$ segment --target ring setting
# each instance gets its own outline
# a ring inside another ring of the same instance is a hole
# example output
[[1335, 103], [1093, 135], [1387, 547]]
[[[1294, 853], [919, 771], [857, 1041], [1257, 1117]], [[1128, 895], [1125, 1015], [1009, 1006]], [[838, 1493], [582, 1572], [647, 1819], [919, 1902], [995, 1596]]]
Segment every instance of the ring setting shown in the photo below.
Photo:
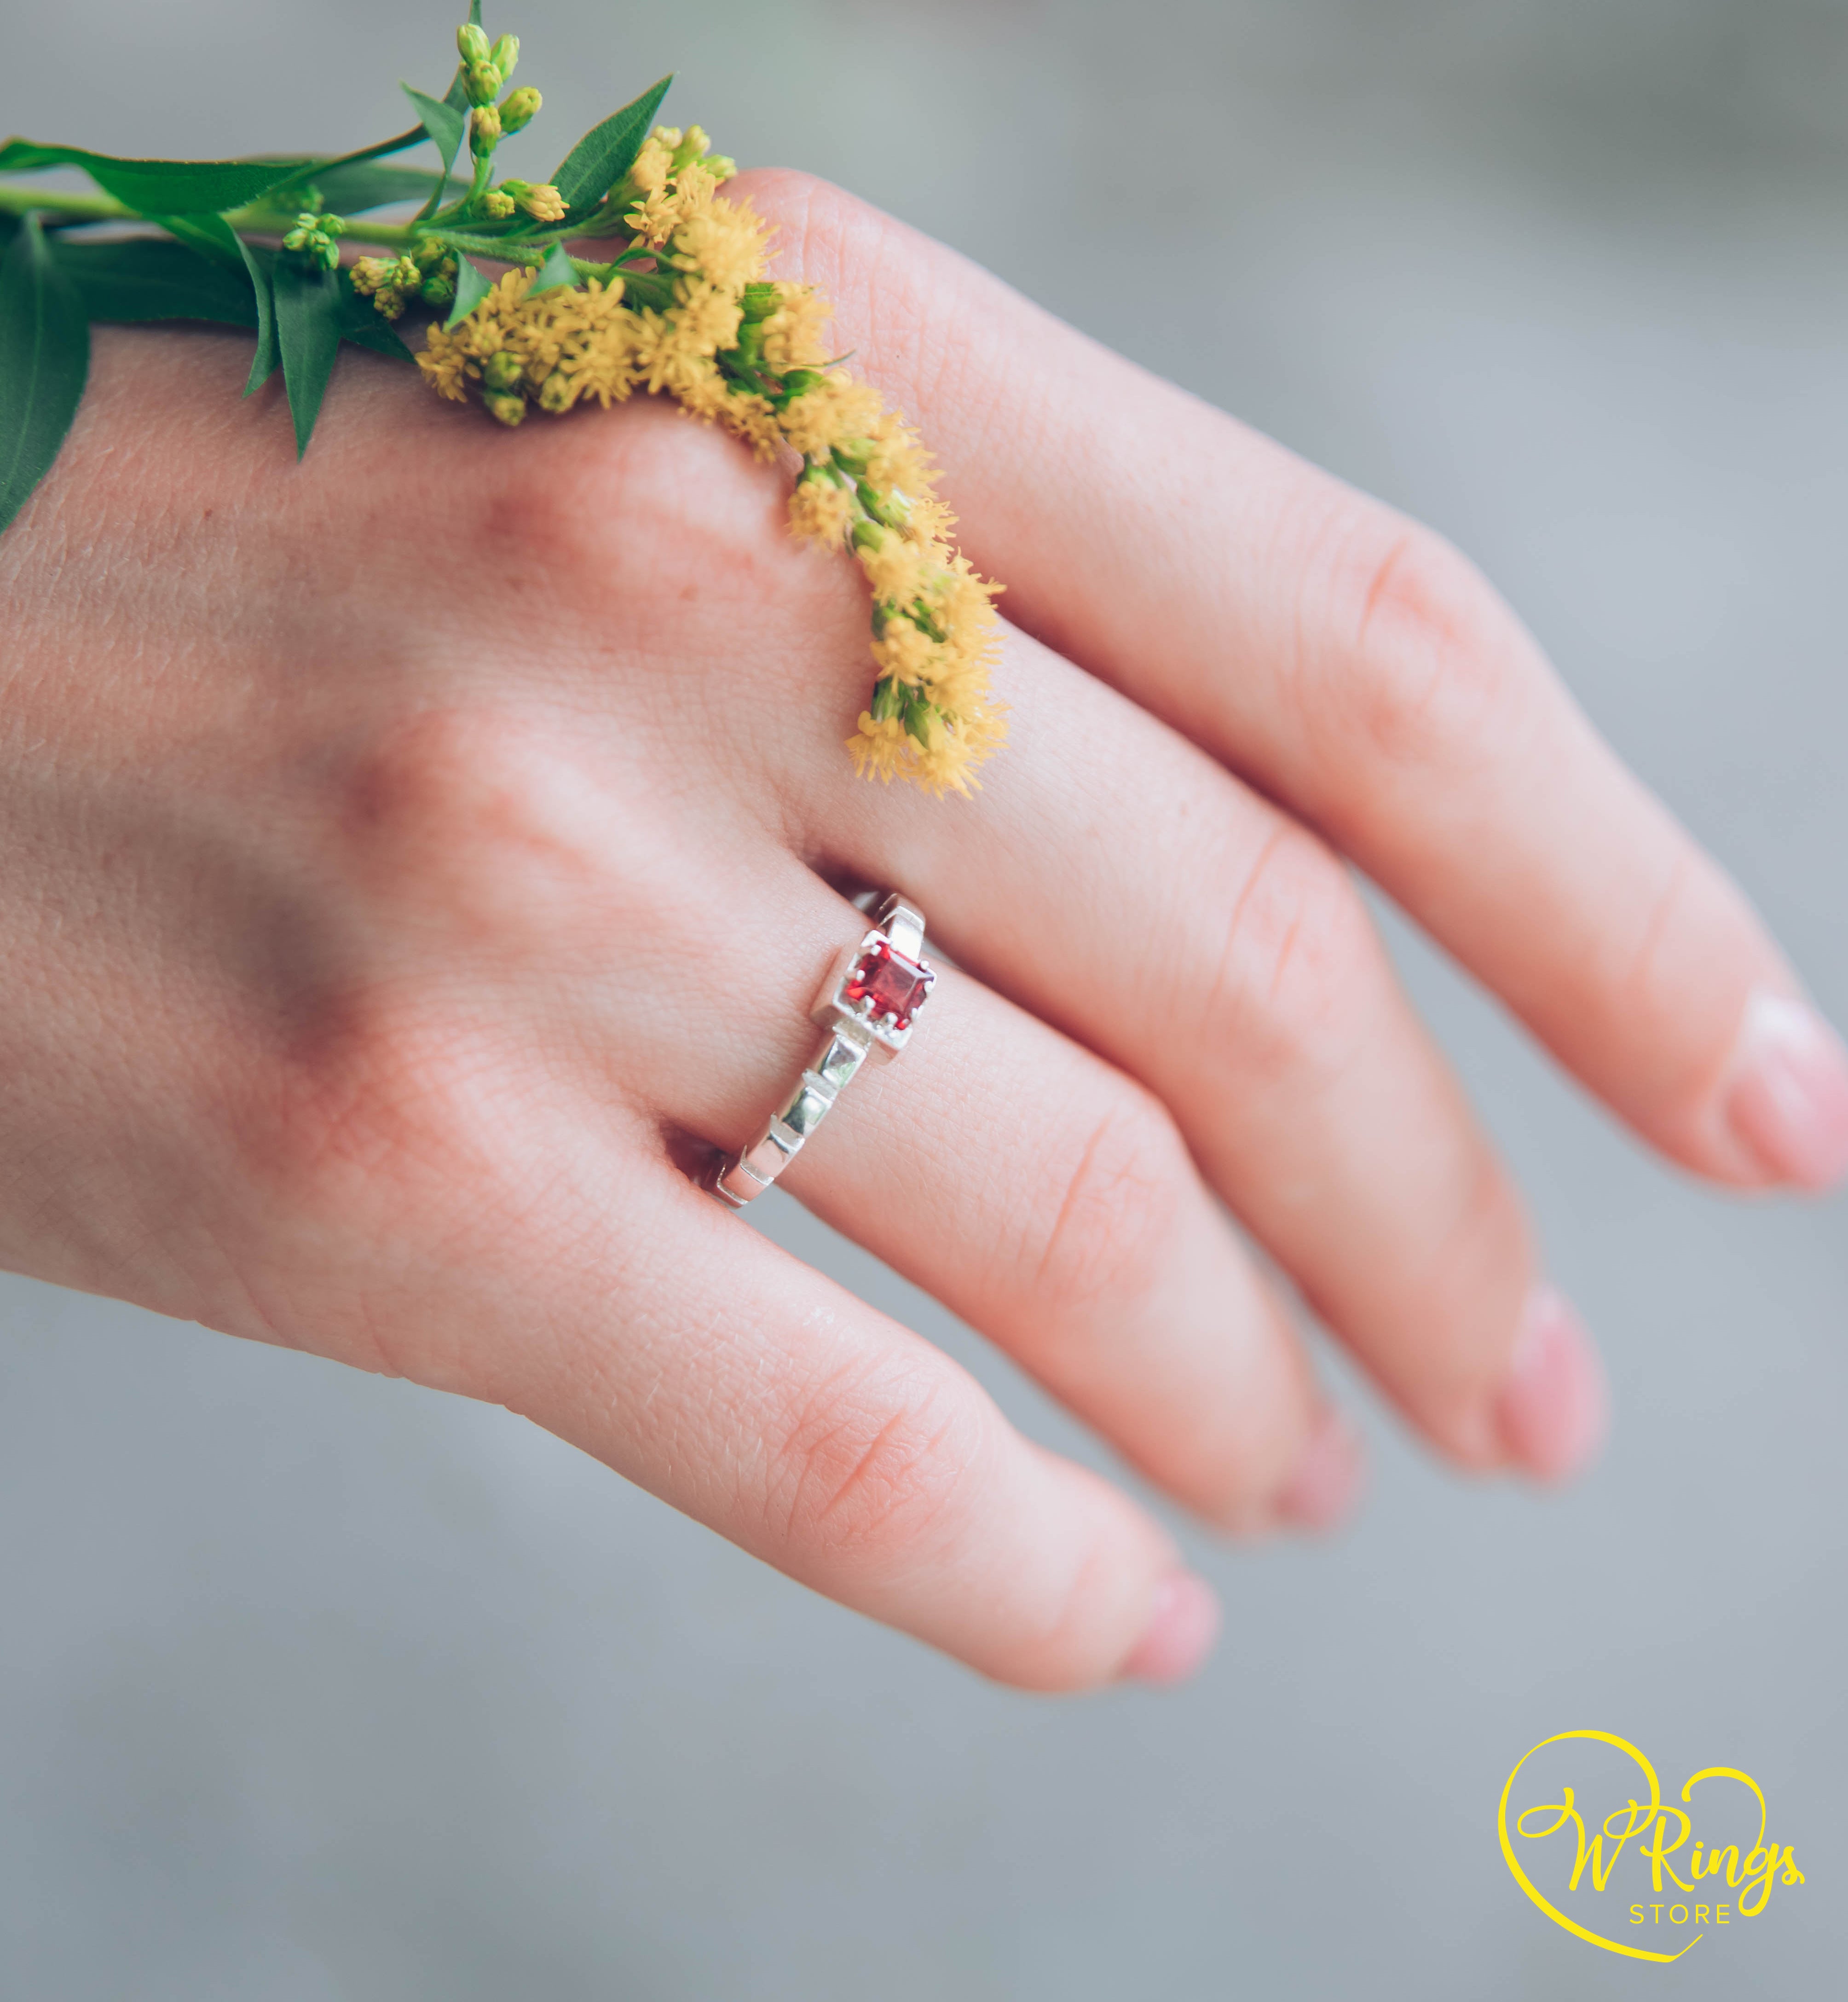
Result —
[[811, 1012], [827, 1029], [827, 1039], [788, 1098], [755, 1142], [722, 1161], [708, 1183], [713, 1194], [732, 1209], [741, 1209], [772, 1184], [832, 1108], [840, 1092], [867, 1061], [887, 1062], [905, 1048], [936, 979], [935, 971], [922, 958], [926, 922], [916, 908], [897, 894], [887, 897], [859, 947], [846, 949], [837, 958]]

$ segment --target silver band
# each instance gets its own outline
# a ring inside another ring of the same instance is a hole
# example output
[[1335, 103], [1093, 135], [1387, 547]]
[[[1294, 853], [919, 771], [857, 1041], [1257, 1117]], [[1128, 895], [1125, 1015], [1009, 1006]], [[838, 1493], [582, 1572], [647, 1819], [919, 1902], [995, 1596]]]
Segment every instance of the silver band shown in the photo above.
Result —
[[828, 1030], [827, 1039], [786, 1100], [755, 1143], [720, 1163], [708, 1183], [713, 1194], [733, 1209], [741, 1209], [773, 1182], [826, 1116], [841, 1091], [866, 1060], [888, 1061], [903, 1048], [936, 980], [935, 971], [922, 960], [926, 921], [915, 908], [894, 893], [879, 907], [873, 930], [838, 957], [812, 1012]]

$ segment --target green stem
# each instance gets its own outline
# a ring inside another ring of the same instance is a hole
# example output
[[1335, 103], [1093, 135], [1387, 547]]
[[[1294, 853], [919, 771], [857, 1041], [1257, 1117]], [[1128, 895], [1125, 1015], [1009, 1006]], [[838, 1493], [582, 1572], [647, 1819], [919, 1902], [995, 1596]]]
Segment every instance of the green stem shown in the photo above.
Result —
[[[145, 221], [138, 213], [110, 197], [47, 190], [15, 182], [0, 181], [0, 213], [38, 213], [75, 225]], [[626, 258], [640, 253], [622, 252], [613, 263], [572, 258], [577, 274], [605, 280], [617, 274], [624, 278], [629, 296], [640, 304], [664, 307], [674, 302], [674, 275], [619, 269]], [[441, 230], [438, 223], [389, 224], [349, 218], [345, 242], [402, 249], [412, 247]], [[295, 213], [278, 211], [263, 204], [229, 212], [224, 219], [240, 235], [281, 236], [295, 226]], [[553, 243], [566, 239], [550, 232], [533, 238], [510, 237], [497, 246], [496, 255], [512, 263], [536, 266]]]
[[[392, 247], [406, 247], [416, 244], [427, 232], [417, 225], [372, 222], [362, 218], [344, 218], [347, 225], [341, 240], [346, 242], [368, 243]], [[284, 235], [295, 226], [295, 214], [281, 215], [272, 211], [253, 208], [231, 212], [224, 218], [239, 235], [264, 236]]]
[[0, 211], [17, 214], [38, 212], [48, 217], [65, 217], [77, 223], [141, 219], [137, 213], [110, 197], [56, 192], [17, 183], [0, 182]]

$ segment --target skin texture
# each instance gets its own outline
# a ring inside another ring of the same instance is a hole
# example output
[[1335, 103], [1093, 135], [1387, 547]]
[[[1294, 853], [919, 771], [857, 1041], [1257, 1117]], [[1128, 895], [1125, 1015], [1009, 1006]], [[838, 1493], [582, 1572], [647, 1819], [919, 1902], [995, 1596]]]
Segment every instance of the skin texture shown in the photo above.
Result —
[[947, 1358], [758, 1237], [695, 1188], [689, 1174], [752, 1133], [813, 1049], [806, 1010], [868, 886], [901, 886], [953, 961], [904, 1059], [859, 1079], [783, 1184], [1006, 1348], [1152, 1481], [1207, 1521], [1246, 1533], [1331, 1522], [1353, 1495], [1358, 1459], [1232, 1212], [1434, 1449], [1463, 1468], [1563, 1477], [1596, 1446], [1602, 1393], [1585, 1334], [1540, 1275], [1518, 1198], [1396, 982], [1348, 871], [1368, 872], [1641, 1134], [1693, 1172], [1742, 1188], [1822, 1184], [1848, 1163], [1848, 1076], [1738, 893], [1605, 750], [1489, 588], [1442, 542], [1050, 320], [974, 268], [818, 183], [763, 174], [740, 184], [783, 228], [779, 272], [821, 284], [864, 371], [926, 428], [977, 564], [1005, 581], [1014, 741], [970, 802], [860, 784], [840, 746], [869, 688], [866, 598], [853, 565], [798, 548], [783, 527], [788, 476], [654, 402], [507, 431], [438, 403], [402, 367], [348, 351], [306, 462], [294, 464], [277, 385], [240, 402], [248, 341], [203, 330], [98, 330], [92, 387], [61, 460], [1, 544], [0, 1259], [21, 1272], [509, 1406], [810, 1585], [1009, 1682], [1048, 1690], [1187, 1674], [1212, 1642], [1212, 1606], [1152, 1518], [1109, 1484], [1023, 1441]]

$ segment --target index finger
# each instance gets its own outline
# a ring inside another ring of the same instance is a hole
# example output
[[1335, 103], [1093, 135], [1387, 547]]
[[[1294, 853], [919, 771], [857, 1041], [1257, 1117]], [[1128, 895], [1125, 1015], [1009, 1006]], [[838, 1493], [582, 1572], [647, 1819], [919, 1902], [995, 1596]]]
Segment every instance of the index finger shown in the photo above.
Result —
[[741, 186], [780, 227], [784, 267], [828, 295], [868, 375], [908, 410], [940, 457], [971, 558], [1006, 583], [1009, 618], [1174, 725], [1327, 836], [1505, 999], [1557, 1055], [1647, 1139], [1697, 1172], [1742, 1185], [1829, 1184], [1848, 1167], [1848, 1060], [1738, 891], [1600, 740], [1515, 616], [1463, 558], [1442, 539], [1057, 321], [965, 260], [821, 182], [779, 172], [741, 176]]

